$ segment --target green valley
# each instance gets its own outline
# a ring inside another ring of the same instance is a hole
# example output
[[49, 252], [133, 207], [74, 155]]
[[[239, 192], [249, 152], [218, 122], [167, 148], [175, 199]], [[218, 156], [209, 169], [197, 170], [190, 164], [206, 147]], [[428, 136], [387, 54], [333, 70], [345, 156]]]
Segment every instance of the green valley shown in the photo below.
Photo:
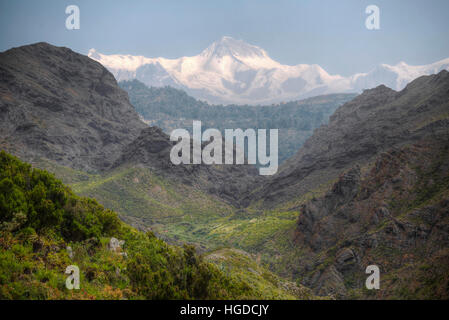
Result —
[[[293, 284], [287, 284], [268, 271], [247, 258], [245, 253], [233, 252], [226, 271], [216, 259], [217, 253], [212, 253], [205, 257], [196, 253], [193, 246], [172, 246], [156, 238], [152, 232], [140, 232], [120, 221], [115, 213], [105, 208], [92, 199], [79, 197], [46, 171], [35, 169], [2, 151], [0, 155], [0, 299], [211, 299], [308, 299], [313, 297], [309, 290]], [[79, 267], [81, 275], [81, 290], [65, 290], [65, 268], [73, 263]], [[111, 236], [125, 240], [122, 250], [126, 255], [119, 254], [107, 245]]]

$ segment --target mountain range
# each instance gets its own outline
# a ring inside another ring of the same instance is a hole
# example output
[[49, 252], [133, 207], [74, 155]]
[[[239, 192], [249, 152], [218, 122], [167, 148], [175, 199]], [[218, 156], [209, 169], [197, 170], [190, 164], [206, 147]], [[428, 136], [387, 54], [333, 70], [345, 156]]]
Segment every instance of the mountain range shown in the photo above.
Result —
[[144, 83], [148, 86], [171, 86], [185, 90], [189, 94], [196, 98], [217, 104], [267, 104], [300, 99], [324, 94], [337, 93], [359, 92], [383, 84], [395, 90], [402, 90], [406, 84], [420, 76], [433, 74], [445, 69], [449, 70], [449, 58], [431, 64], [419, 66], [411, 66], [402, 61], [395, 65], [382, 64], [365, 73], [359, 73], [346, 77], [338, 75], [331, 75], [318, 65], [299, 64], [294, 66], [284, 65], [272, 59], [264, 49], [227, 36], [212, 44], [198, 55], [189, 57], [182, 57], [177, 59], [157, 58], [117, 54], [109, 55], [103, 54], [93, 49], [89, 50], [88, 55], [92, 59], [96, 60], [112, 72], [118, 81], [136, 79]]
[[[154, 235], [172, 244], [191, 243], [221, 270], [237, 275], [244, 287], [267, 293], [269, 297], [287, 297], [277, 289], [292, 288], [289, 292], [310, 288], [312, 294], [293, 294], [299, 298], [321, 296], [358, 299], [447, 299], [449, 295], [449, 227], [449, 72], [443, 70], [436, 74], [418, 77], [399, 91], [381, 85], [355, 96], [334, 97], [332, 116], [310, 123], [317, 126], [296, 153], [283, 163], [276, 174], [268, 178], [256, 176], [254, 167], [230, 165], [172, 165], [168, 156], [172, 143], [162, 129], [145, 124], [111, 73], [99, 63], [67, 48], [38, 43], [0, 52], [0, 148], [37, 167], [49, 170], [66, 183], [79, 195], [93, 197], [105, 208], [115, 210], [122, 220], [146, 232], [144, 245], [150, 248], [166, 247]], [[9, 297], [23, 297], [22, 284], [33, 288], [32, 281], [40, 281], [42, 286], [53, 285], [57, 280], [48, 281], [48, 277], [36, 278], [20, 262], [22, 257], [34, 262], [33, 250], [47, 262], [39, 268], [52, 268], [54, 274], [59, 274], [52, 257], [69, 258], [61, 244], [45, 249], [40, 238], [49, 236], [47, 226], [63, 232], [83, 231], [82, 242], [77, 242], [74, 252], [80, 252], [87, 265], [86, 276], [96, 283], [98, 290], [105, 290], [95, 280], [103, 263], [99, 251], [108, 256], [105, 239], [96, 244], [89, 235], [112, 236], [111, 232], [103, 233], [90, 213], [105, 211], [92, 200], [70, 201], [64, 204], [64, 187], [47, 174], [37, 171], [2, 152], [1, 199], [1, 228], [19, 240], [25, 236], [36, 244], [10, 248], [11, 237], [6, 237], [0, 250], [11, 268], [0, 268]], [[148, 261], [147, 251], [130, 233], [126, 239], [134, 256], [122, 274], [128, 275], [145, 298], [153, 297], [148, 276], [160, 269]], [[137, 82], [125, 82], [135, 99], [141, 94], [161, 102], [191, 101], [194, 108], [198, 104], [177, 89], [149, 90]], [[187, 246], [180, 254], [188, 259], [179, 264], [174, 260], [163, 266], [161, 272], [167, 269], [172, 279], [184, 279], [182, 267], [192, 256], [193, 249]], [[309, 100], [277, 105], [278, 110], [307, 110], [323, 102], [324, 110], [329, 95]], [[381, 270], [381, 289], [373, 291], [365, 288], [365, 267], [376, 264]], [[29, 227], [15, 234], [17, 226], [27, 226], [21, 211], [26, 211], [38, 234], [37, 238]], [[108, 277], [118, 278], [114, 264], [108, 265]], [[111, 279], [109, 291], [125, 287]], [[146, 117], [151, 120], [151, 110], [161, 110], [163, 105], [153, 105]], [[66, 228], [66, 222], [79, 221], [76, 228]], [[260, 266], [266, 267], [284, 280], [280, 281]], [[8, 285], [20, 279], [21, 284]], [[315, 102], [302, 109], [310, 100]], [[344, 103], [338, 108], [335, 101]]]

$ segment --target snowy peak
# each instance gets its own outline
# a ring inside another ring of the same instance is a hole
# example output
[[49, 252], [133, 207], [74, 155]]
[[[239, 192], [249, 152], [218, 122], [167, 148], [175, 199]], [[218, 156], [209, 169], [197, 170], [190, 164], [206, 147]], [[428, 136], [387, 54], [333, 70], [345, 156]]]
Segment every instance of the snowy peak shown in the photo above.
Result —
[[93, 48], [88, 51], [88, 57], [99, 62], [104, 66], [109, 69], [115, 70], [119, 70], [136, 71], [140, 67], [146, 64], [151, 63], [155, 60], [154, 59], [148, 58], [142, 56], [122, 55], [105, 55], [100, 53], [95, 49]]
[[195, 56], [181, 57], [177, 59], [155, 58], [119, 54], [107, 55], [100, 53], [94, 49], [89, 50], [88, 56], [102, 64], [112, 72], [118, 81], [124, 80], [137, 79], [149, 86], [163, 86], [168, 85], [185, 90], [191, 95], [198, 99], [206, 100], [212, 103], [259, 104], [263, 104], [300, 99], [323, 94], [350, 92], [360, 92], [365, 89], [370, 89], [382, 84], [396, 90], [401, 90], [410, 82], [420, 76], [433, 74], [445, 69], [449, 71], [449, 58], [428, 65], [412, 66], [402, 61], [395, 65], [381, 64], [369, 72], [356, 74], [349, 77], [345, 77], [338, 75], [329, 75], [323, 68], [318, 65], [299, 64], [294, 66], [283, 65], [270, 58], [267, 52], [259, 47], [225, 35]]
[[402, 90], [408, 83], [421, 76], [434, 74], [438, 73], [442, 70], [449, 70], [449, 58], [427, 65], [412, 66], [402, 61], [395, 65], [381, 64], [369, 72], [356, 74], [351, 77], [351, 86], [356, 91], [360, 91], [368, 88], [372, 88], [381, 84], [386, 85], [386, 86], [395, 90]]
[[221, 73], [225, 75], [226, 80], [231, 80], [228, 75], [234, 76], [233, 73], [240, 70], [240, 71], [252, 69], [265, 69], [276, 68], [280, 66], [280, 64], [271, 59], [265, 51], [259, 47], [247, 43], [241, 40], [237, 40], [231, 37], [226, 36], [221, 39], [213, 43], [198, 55], [199, 62], [208, 70]]
[[213, 43], [200, 54], [201, 56], [209, 58], [221, 58], [225, 56], [244, 57], [268, 57], [265, 51], [257, 46], [251, 45], [241, 40], [237, 40], [233, 38], [225, 35], [222, 39]]

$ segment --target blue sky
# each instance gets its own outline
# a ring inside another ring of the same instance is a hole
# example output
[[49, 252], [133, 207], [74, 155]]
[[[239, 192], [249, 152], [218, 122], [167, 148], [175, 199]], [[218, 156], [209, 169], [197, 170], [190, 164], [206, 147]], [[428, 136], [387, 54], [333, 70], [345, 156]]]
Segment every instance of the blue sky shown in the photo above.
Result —
[[[329, 72], [345, 75], [368, 71], [380, 63], [396, 64], [402, 60], [412, 65], [425, 64], [449, 57], [449, 0], [416, 1], [412, 0], [339, 0], [322, 0], [270, 1], [262, 0], [240, 1], [189, 0], [177, 1], [110, 1], [98, 0], [90, 1], [37, 0], [33, 1], [13, 0], [0, 0], [0, 52], [15, 46], [42, 41], [69, 47], [78, 52], [86, 54], [91, 47], [108, 54], [118, 53], [173, 58], [197, 54], [213, 42], [226, 35], [263, 47], [272, 58], [284, 64], [317, 63]], [[81, 29], [69, 31], [65, 27], [65, 7], [71, 4], [78, 5], [81, 12]], [[380, 30], [373, 31], [365, 29], [365, 7], [375, 3], [380, 9]]]

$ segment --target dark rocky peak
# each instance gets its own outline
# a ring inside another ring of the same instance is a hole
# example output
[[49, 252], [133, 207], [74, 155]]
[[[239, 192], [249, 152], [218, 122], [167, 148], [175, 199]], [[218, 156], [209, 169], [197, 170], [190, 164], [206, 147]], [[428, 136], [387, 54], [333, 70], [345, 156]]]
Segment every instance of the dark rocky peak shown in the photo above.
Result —
[[386, 94], [388, 95], [396, 92], [396, 91], [382, 84], [374, 88], [368, 89], [363, 90], [363, 93], [359, 96], [362, 97], [367, 98], [381, 94], [385, 95]]
[[364, 90], [364, 92], [339, 108], [330, 118], [329, 125], [342, 125], [346, 120], [351, 121], [354, 119], [361, 119], [374, 112], [381, 106], [393, 100], [396, 96], [397, 92], [383, 85], [376, 87], [376, 88]]
[[114, 76], [97, 62], [85, 56], [63, 47], [57, 47], [44, 42], [11, 49], [0, 54], [0, 75], [2, 79], [0, 86], [0, 146], [27, 161], [40, 158], [47, 158], [63, 165], [86, 170], [103, 170], [109, 167], [121, 151], [122, 147], [134, 140], [146, 125], [139, 120], [139, 116], [129, 102], [127, 93], [118, 87]]
[[409, 83], [402, 91], [406, 92], [410, 90], [414, 90], [420, 88], [421, 90], [424, 88], [436, 88], [442, 86], [446, 86], [447, 88], [447, 83], [449, 80], [449, 71], [445, 70], [443, 70], [438, 73], [433, 75], [427, 76], [422, 76]]

